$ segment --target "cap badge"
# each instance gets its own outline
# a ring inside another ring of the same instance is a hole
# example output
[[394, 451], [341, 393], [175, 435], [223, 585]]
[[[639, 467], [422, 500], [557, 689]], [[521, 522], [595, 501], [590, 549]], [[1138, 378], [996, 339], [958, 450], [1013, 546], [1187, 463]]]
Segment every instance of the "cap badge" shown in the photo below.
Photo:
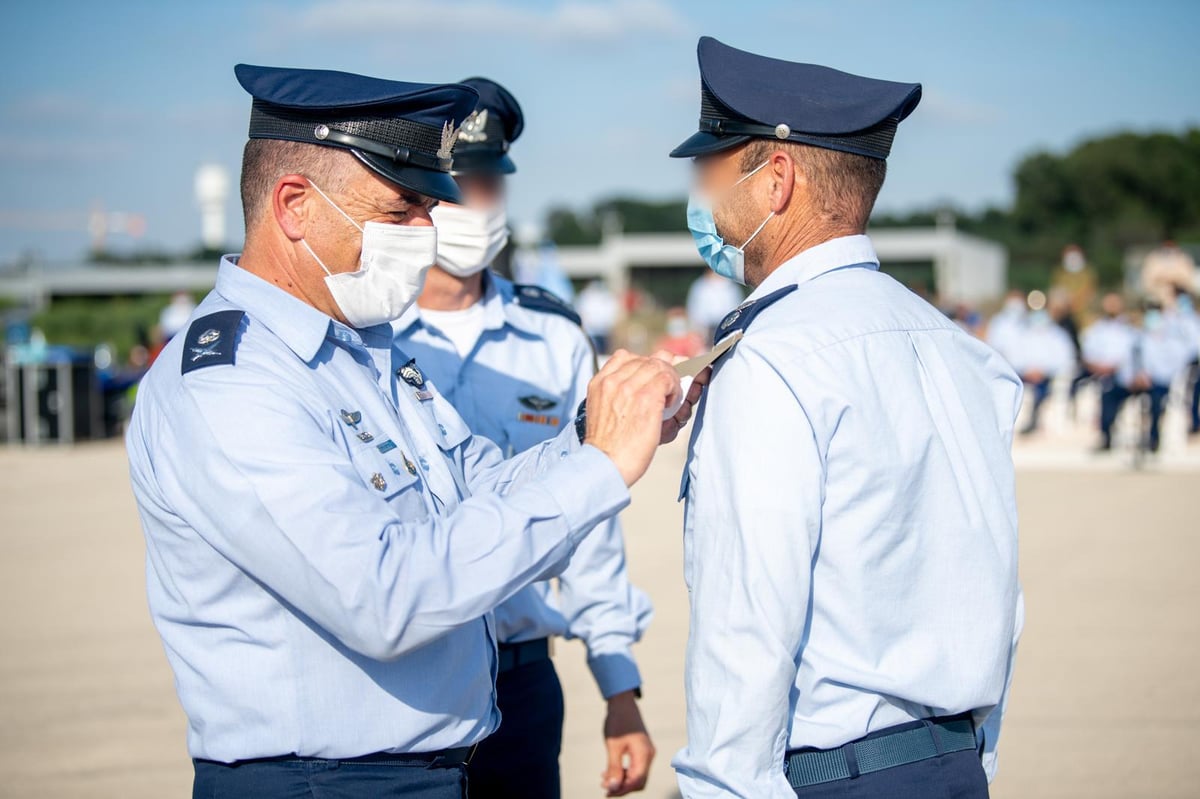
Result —
[[485, 128], [488, 118], [488, 109], [481, 109], [473, 112], [465, 119], [459, 131], [459, 140], [468, 143], [477, 143], [486, 141], [488, 137]]
[[461, 128], [455, 128], [451, 120], [447, 120], [443, 126], [440, 146], [436, 156], [440, 159], [451, 159], [453, 147], [460, 133]]

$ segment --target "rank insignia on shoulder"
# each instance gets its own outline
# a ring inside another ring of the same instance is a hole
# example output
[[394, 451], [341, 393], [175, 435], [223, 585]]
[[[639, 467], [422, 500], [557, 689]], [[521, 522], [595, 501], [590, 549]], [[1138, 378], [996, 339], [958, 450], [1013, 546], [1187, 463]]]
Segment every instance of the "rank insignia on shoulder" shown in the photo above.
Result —
[[519, 402], [524, 406], [535, 411], [544, 411], [557, 405], [558, 401], [550, 398], [542, 397], [535, 395], [530, 395], [519, 398]]
[[406, 364], [402, 366], [397, 370], [396, 375], [407, 383], [415, 388], [420, 389], [424, 387], [425, 381], [423, 375], [417, 366], [415, 359], [410, 359]]
[[239, 310], [220, 311], [197, 318], [191, 324], [186, 334], [181, 366], [181, 374], [186, 374], [197, 369], [222, 364], [232, 365], [235, 360], [236, 341], [238, 330], [246, 312]]
[[536, 285], [513, 285], [513, 295], [516, 303], [522, 307], [553, 314], [567, 318], [578, 326], [583, 322], [577, 312], [566, 302], [551, 292]]

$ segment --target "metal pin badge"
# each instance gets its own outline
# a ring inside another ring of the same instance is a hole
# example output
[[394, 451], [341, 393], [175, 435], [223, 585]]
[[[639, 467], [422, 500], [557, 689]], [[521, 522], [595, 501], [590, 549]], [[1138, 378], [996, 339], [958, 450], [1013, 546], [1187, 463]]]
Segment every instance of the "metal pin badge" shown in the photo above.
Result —
[[413, 462], [408, 459], [407, 455], [403, 456], [405, 466], [410, 475], [416, 476], [417, 472], [417, 468]]
[[425, 381], [423, 375], [417, 366], [415, 359], [410, 359], [406, 364], [402, 366], [397, 370], [396, 375], [407, 383], [415, 388], [420, 389], [424, 387]]
[[382, 474], [380, 473], [374, 473], [371, 478], [371, 483], [373, 487], [380, 491], [384, 491], [387, 487], [387, 483]]

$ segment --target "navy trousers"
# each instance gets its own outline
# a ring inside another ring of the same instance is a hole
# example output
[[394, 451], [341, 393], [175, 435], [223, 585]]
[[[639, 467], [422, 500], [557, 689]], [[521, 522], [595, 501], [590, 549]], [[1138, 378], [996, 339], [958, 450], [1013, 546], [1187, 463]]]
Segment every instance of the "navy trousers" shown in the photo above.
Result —
[[466, 799], [466, 768], [461, 765], [437, 766], [292, 758], [265, 761], [254, 761], [233, 765], [194, 760], [195, 772], [193, 799], [391, 799], [398, 796], [407, 799]]
[[987, 781], [977, 752], [967, 750], [946, 754], [919, 762], [867, 774], [857, 777], [796, 789], [796, 795], [802, 799], [987, 799], [989, 795]]
[[548, 659], [520, 666], [499, 674], [497, 681], [497, 702], [503, 717], [499, 730], [480, 743], [468, 769], [471, 799], [558, 799], [561, 795], [559, 764], [564, 713], [562, 688], [552, 662]]

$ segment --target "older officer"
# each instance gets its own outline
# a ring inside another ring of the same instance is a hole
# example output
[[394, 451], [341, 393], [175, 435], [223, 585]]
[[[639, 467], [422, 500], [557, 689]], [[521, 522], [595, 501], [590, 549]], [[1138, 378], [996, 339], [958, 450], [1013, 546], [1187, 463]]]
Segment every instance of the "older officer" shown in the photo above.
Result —
[[918, 104], [921, 86], [868, 79], [822, 67], [760, 57], [703, 37], [698, 47], [702, 82], [700, 130], [671, 154], [695, 157], [697, 188], [687, 216], [701, 253], [713, 270], [754, 287], [750, 298], [718, 325], [717, 337], [745, 335], [717, 366], [693, 433], [684, 481], [686, 578], [691, 590], [691, 628], [686, 667], [688, 743], [674, 761], [685, 797], [985, 797], [1022, 609], [1017, 577], [1017, 523], [1010, 446], [1021, 393], [1021, 381], [997, 354], [881, 271], [865, 230], [897, 126]]
[[[523, 129], [522, 110], [509, 92], [491, 80], [474, 78], [461, 82], [480, 92], [478, 109], [464, 122], [455, 150], [452, 172], [464, 196], [464, 204], [441, 203], [430, 213], [438, 232], [438, 259], [416, 304], [396, 323], [397, 345], [424, 365], [424, 371], [475, 432], [487, 436], [509, 453], [526, 451], [570, 425], [595, 369], [593, 350], [572, 309], [537, 286], [515, 286], [487, 269], [508, 240], [503, 177], [516, 170], [507, 150]], [[652, 614], [648, 598], [628, 583], [621, 530], [613, 518], [586, 538], [559, 579], [559, 596], [547, 581], [528, 586], [496, 609], [496, 633], [501, 646], [496, 698], [503, 718], [500, 729], [480, 746], [469, 767], [472, 797], [557, 797], [560, 792], [558, 761], [562, 736], [564, 696], [548, 650], [551, 636], [580, 637], [588, 647], [588, 664], [609, 709], [604, 729], [608, 759], [603, 782], [612, 796], [642, 789], [654, 751], [635, 702], [641, 679], [629, 647], [640, 637]]]
[[171, 342], [144, 382], [128, 435], [132, 480], [147, 542], [148, 594], [188, 718], [196, 797], [463, 797], [469, 749], [498, 726], [493, 683], [498, 661], [490, 610], [526, 585], [559, 569], [586, 532], [622, 508], [664, 431], [675, 430], [688, 411], [662, 424], [663, 407], [679, 390], [673, 371], [664, 364], [621, 354], [591, 383], [582, 437], [573, 429], [507, 463], [493, 443], [471, 434], [459, 416], [423, 378], [419, 364], [393, 346], [391, 324], [417, 296], [437, 245], [427, 210], [434, 200], [460, 197], [448, 170], [456, 127], [475, 106], [478, 94], [467, 86], [400, 83], [335, 72], [241, 66], [235, 74], [254, 100], [241, 182], [247, 229], [244, 254], [223, 259], [214, 291], [200, 305], [188, 331]]

